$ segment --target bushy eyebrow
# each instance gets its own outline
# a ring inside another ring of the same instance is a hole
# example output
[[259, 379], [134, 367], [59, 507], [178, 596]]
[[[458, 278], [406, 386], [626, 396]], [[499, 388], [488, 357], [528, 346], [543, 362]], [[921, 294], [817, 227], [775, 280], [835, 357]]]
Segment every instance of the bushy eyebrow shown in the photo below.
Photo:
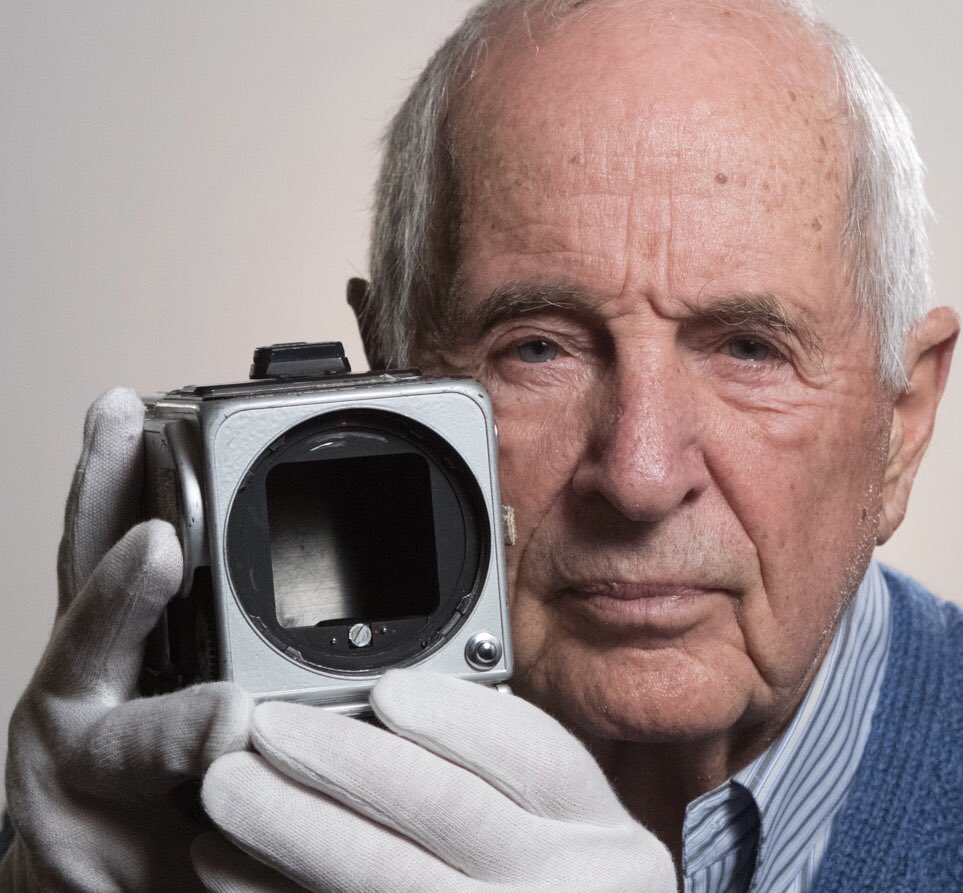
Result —
[[[541, 284], [507, 283], [498, 287], [482, 301], [474, 302], [456, 287], [448, 304], [449, 311], [443, 323], [448, 344], [470, 343], [502, 322], [530, 315], [553, 313], [586, 317], [601, 325], [597, 301], [590, 298], [585, 290], [575, 284]], [[687, 314], [679, 320], [682, 330], [689, 332], [707, 329], [718, 329], [791, 337], [811, 358], [818, 359], [823, 355], [823, 341], [801, 313], [790, 313], [771, 292], [735, 293], [699, 298], [686, 303]]]
[[597, 317], [597, 308], [580, 287], [572, 285], [508, 283], [498, 287], [482, 301], [475, 303], [456, 290], [451, 296], [444, 326], [449, 342], [462, 342], [473, 341], [502, 322], [530, 315], [555, 313]]
[[691, 305], [691, 314], [682, 321], [683, 329], [689, 331], [707, 328], [722, 328], [732, 331], [744, 331], [748, 334], [757, 333], [769, 333], [775, 336], [788, 336], [798, 343], [804, 352], [813, 359], [821, 358], [824, 348], [822, 340], [813, 327], [799, 314], [791, 315], [772, 293], [738, 293], [708, 298], [701, 298]]

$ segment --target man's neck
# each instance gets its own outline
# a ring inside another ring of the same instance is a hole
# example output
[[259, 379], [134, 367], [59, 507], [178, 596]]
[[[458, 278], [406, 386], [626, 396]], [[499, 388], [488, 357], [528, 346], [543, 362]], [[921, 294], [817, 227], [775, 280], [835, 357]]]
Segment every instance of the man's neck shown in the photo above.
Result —
[[681, 871], [683, 828], [687, 804], [717, 787], [757, 757], [779, 734], [784, 723], [778, 728], [758, 730], [744, 742], [726, 737], [680, 743], [655, 744], [620, 741], [590, 741], [586, 742], [625, 807], [633, 817], [656, 835], [672, 851], [677, 870]]

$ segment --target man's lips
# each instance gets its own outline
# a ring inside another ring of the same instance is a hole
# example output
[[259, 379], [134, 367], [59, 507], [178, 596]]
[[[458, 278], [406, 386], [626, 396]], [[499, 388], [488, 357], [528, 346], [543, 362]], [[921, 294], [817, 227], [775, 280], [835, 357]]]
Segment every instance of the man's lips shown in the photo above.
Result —
[[567, 583], [559, 591], [566, 609], [599, 625], [624, 631], [634, 630], [666, 635], [676, 635], [692, 627], [707, 617], [710, 612], [719, 607], [720, 599], [729, 600], [729, 594], [724, 589], [699, 583], [677, 582], [609, 580], [588, 580]]
[[576, 593], [587, 597], [600, 596], [626, 601], [633, 601], [641, 599], [677, 599], [702, 595], [719, 591], [715, 588], [699, 585], [679, 583], [622, 581], [592, 581], [572, 584], [566, 587]]

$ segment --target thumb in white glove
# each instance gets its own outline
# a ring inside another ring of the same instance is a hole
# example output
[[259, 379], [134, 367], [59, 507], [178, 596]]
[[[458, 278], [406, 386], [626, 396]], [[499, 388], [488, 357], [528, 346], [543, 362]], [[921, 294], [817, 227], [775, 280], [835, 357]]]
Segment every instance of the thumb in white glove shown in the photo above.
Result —
[[0, 868], [0, 889], [14, 893], [69, 890], [187, 891], [201, 888], [191, 868], [188, 848], [200, 829], [169, 800], [167, 793], [188, 777], [198, 777], [216, 757], [247, 745], [252, 702], [248, 695], [228, 683], [200, 686], [163, 697], [144, 699], [135, 697], [144, 640], [181, 581], [181, 551], [172, 527], [156, 520], [135, 527], [107, 551], [123, 524], [135, 515], [139, 497], [143, 406], [131, 391], [109, 392], [91, 408], [85, 430], [84, 447], [68, 506], [59, 566], [60, 592], [58, 616], [48, 648], [11, 721], [7, 777], [8, 807], [17, 835]]
[[675, 872], [669, 851], [625, 811], [587, 750], [555, 720], [523, 700], [465, 681], [421, 671], [390, 671], [373, 690], [371, 704], [378, 718], [395, 734], [321, 709], [295, 704], [263, 704], [255, 710], [252, 738], [258, 754], [232, 754], [216, 761], [205, 778], [203, 800], [209, 815], [240, 851], [230, 858], [225, 845], [207, 837], [194, 850], [198, 873], [210, 890], [252, 893], [293, 889], [269, 878], [267, 865], [309, 892], [439, 891], [468, 893], [632, 891], [675, 892]]

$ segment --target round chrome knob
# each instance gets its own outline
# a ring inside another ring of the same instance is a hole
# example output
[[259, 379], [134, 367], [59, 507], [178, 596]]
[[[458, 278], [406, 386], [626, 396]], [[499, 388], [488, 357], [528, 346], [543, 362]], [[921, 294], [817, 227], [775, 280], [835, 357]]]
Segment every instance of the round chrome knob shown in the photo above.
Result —
[[475, 634], [466, 644], [465, 653], [466, 661], [474, 668], [478, 670], [485, 670], [494, 667], [501, 659], [503, 651], [501, 642], [493, 635], [484, 632]]

